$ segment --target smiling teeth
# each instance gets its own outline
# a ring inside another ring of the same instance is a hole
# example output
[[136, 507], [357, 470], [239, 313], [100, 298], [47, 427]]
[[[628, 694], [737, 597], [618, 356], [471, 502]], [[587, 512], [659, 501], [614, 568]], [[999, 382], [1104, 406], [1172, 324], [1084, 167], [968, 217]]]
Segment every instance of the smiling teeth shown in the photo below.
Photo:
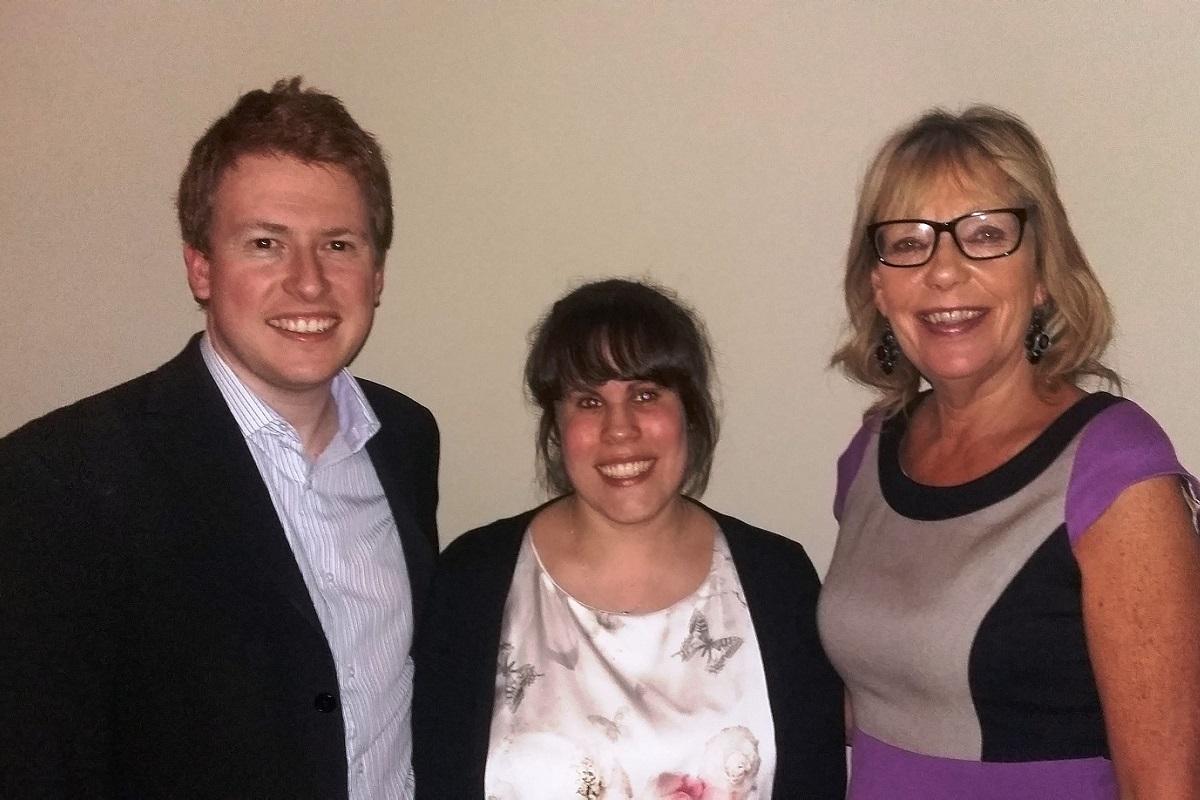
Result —
[[979, 310], [956, 309], [954, 310], [932, 312], [927, 314], [922, 315], [922, 319], [933, 324], [951, 324], [965, 321], [979, 317], [983, 312]]
[[635, 461], [603, 465], [596, 468], [607, 478], [622, 480], [636, 477], [646, 472], [653, 464], [653, 460], [643, 460], [639, 461]]
[[336, 321], [332, 318], [285, 318], [268, 320], [268, 325], [291, 332], [302, 333], [322, 333], [332, 328]]

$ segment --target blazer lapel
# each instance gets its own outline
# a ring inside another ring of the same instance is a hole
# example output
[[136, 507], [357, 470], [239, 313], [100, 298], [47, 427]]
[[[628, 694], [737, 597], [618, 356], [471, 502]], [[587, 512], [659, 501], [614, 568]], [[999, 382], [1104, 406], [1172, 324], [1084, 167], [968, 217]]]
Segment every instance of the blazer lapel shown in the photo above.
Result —
[[321, 628], [313, 603], [268, 491], [239, 428], [204, 363], [196, 335], [181, 354], [158, 370], [146, 407], [147, 451], [158, 452], [163, 475], [171, 475], [181, 526], [194, 519], [197, 528], [180, 533], [212, 538], [215, 548], [219, 548], [227, 574], [255, 588], [269, 586], [320, 632]]
[[406, 477], [398, 466], [404, 454], [396, 450], [404, 445], [393, 442], [387, 426], [387, 420], [382, 420], [382, 426], [378, 433], [368, 441], [366, 448], [390, 507], [402, 545], [409, 579], [414, 621], [420, 619], [424, 601], [431, 580], [435, 553], [427, 537], [421, 529], [408, 503], [405, 485]]

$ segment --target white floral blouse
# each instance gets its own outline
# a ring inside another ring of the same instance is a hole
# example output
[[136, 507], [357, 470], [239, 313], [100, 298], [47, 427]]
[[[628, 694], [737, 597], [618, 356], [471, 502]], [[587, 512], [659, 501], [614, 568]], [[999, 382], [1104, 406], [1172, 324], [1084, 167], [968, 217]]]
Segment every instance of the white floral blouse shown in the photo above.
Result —
[[716, 536], [710, 574], [692, 595], [661, 611], [636, 615], [600, 611], [577, 601], [558, 586], [543, 567], [527, 532], [520, 551], [504, 613], [485, 787], [488, 800], [769, 800], [775, 765], [774, 730], [760, 650], [724, 535]]

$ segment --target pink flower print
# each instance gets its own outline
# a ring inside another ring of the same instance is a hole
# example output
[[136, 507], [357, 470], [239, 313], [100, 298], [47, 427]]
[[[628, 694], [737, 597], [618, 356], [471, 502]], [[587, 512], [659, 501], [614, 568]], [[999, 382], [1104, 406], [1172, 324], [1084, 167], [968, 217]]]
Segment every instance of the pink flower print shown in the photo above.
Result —
[[660, 800], [709, 800], [710, 795], [708, 785], [702, 780], [690, 776], [671, 773], [664, 773], [657, 778], [655, 787]]

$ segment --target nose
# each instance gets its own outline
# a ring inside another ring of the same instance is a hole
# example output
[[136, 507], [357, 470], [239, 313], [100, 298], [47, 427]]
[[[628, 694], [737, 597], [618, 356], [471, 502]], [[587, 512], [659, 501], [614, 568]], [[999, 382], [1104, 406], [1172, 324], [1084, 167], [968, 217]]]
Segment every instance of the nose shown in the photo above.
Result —
[[325, 270], [318, 255], [310, 250], [303, 248], [297, 249], [287, 268], [288, 272], [284, 286], [287, 291], [295, 296], [305, 300], [314, 300], [320, 297], [327, 291], [329, 284], [325, 274]]
[[606, 441], [617, 443], [635, 438], [639, 432], [636, 417], [633, 411], [627, 403], [620, 402], [607, 405], [605, 410], [604, 425], [602, 433]]
[[[937, 235], [934, 252], [930, 260], [924, 267], [924, 280], [930, 287], [938, 289], [948, 289], [962, 282], [967, 276], [969, 267], [966, 263], [966, 257], [961, 253], [950, 231], [940, 231]], [[942, 236], [949, 240], [943, 242]]]

